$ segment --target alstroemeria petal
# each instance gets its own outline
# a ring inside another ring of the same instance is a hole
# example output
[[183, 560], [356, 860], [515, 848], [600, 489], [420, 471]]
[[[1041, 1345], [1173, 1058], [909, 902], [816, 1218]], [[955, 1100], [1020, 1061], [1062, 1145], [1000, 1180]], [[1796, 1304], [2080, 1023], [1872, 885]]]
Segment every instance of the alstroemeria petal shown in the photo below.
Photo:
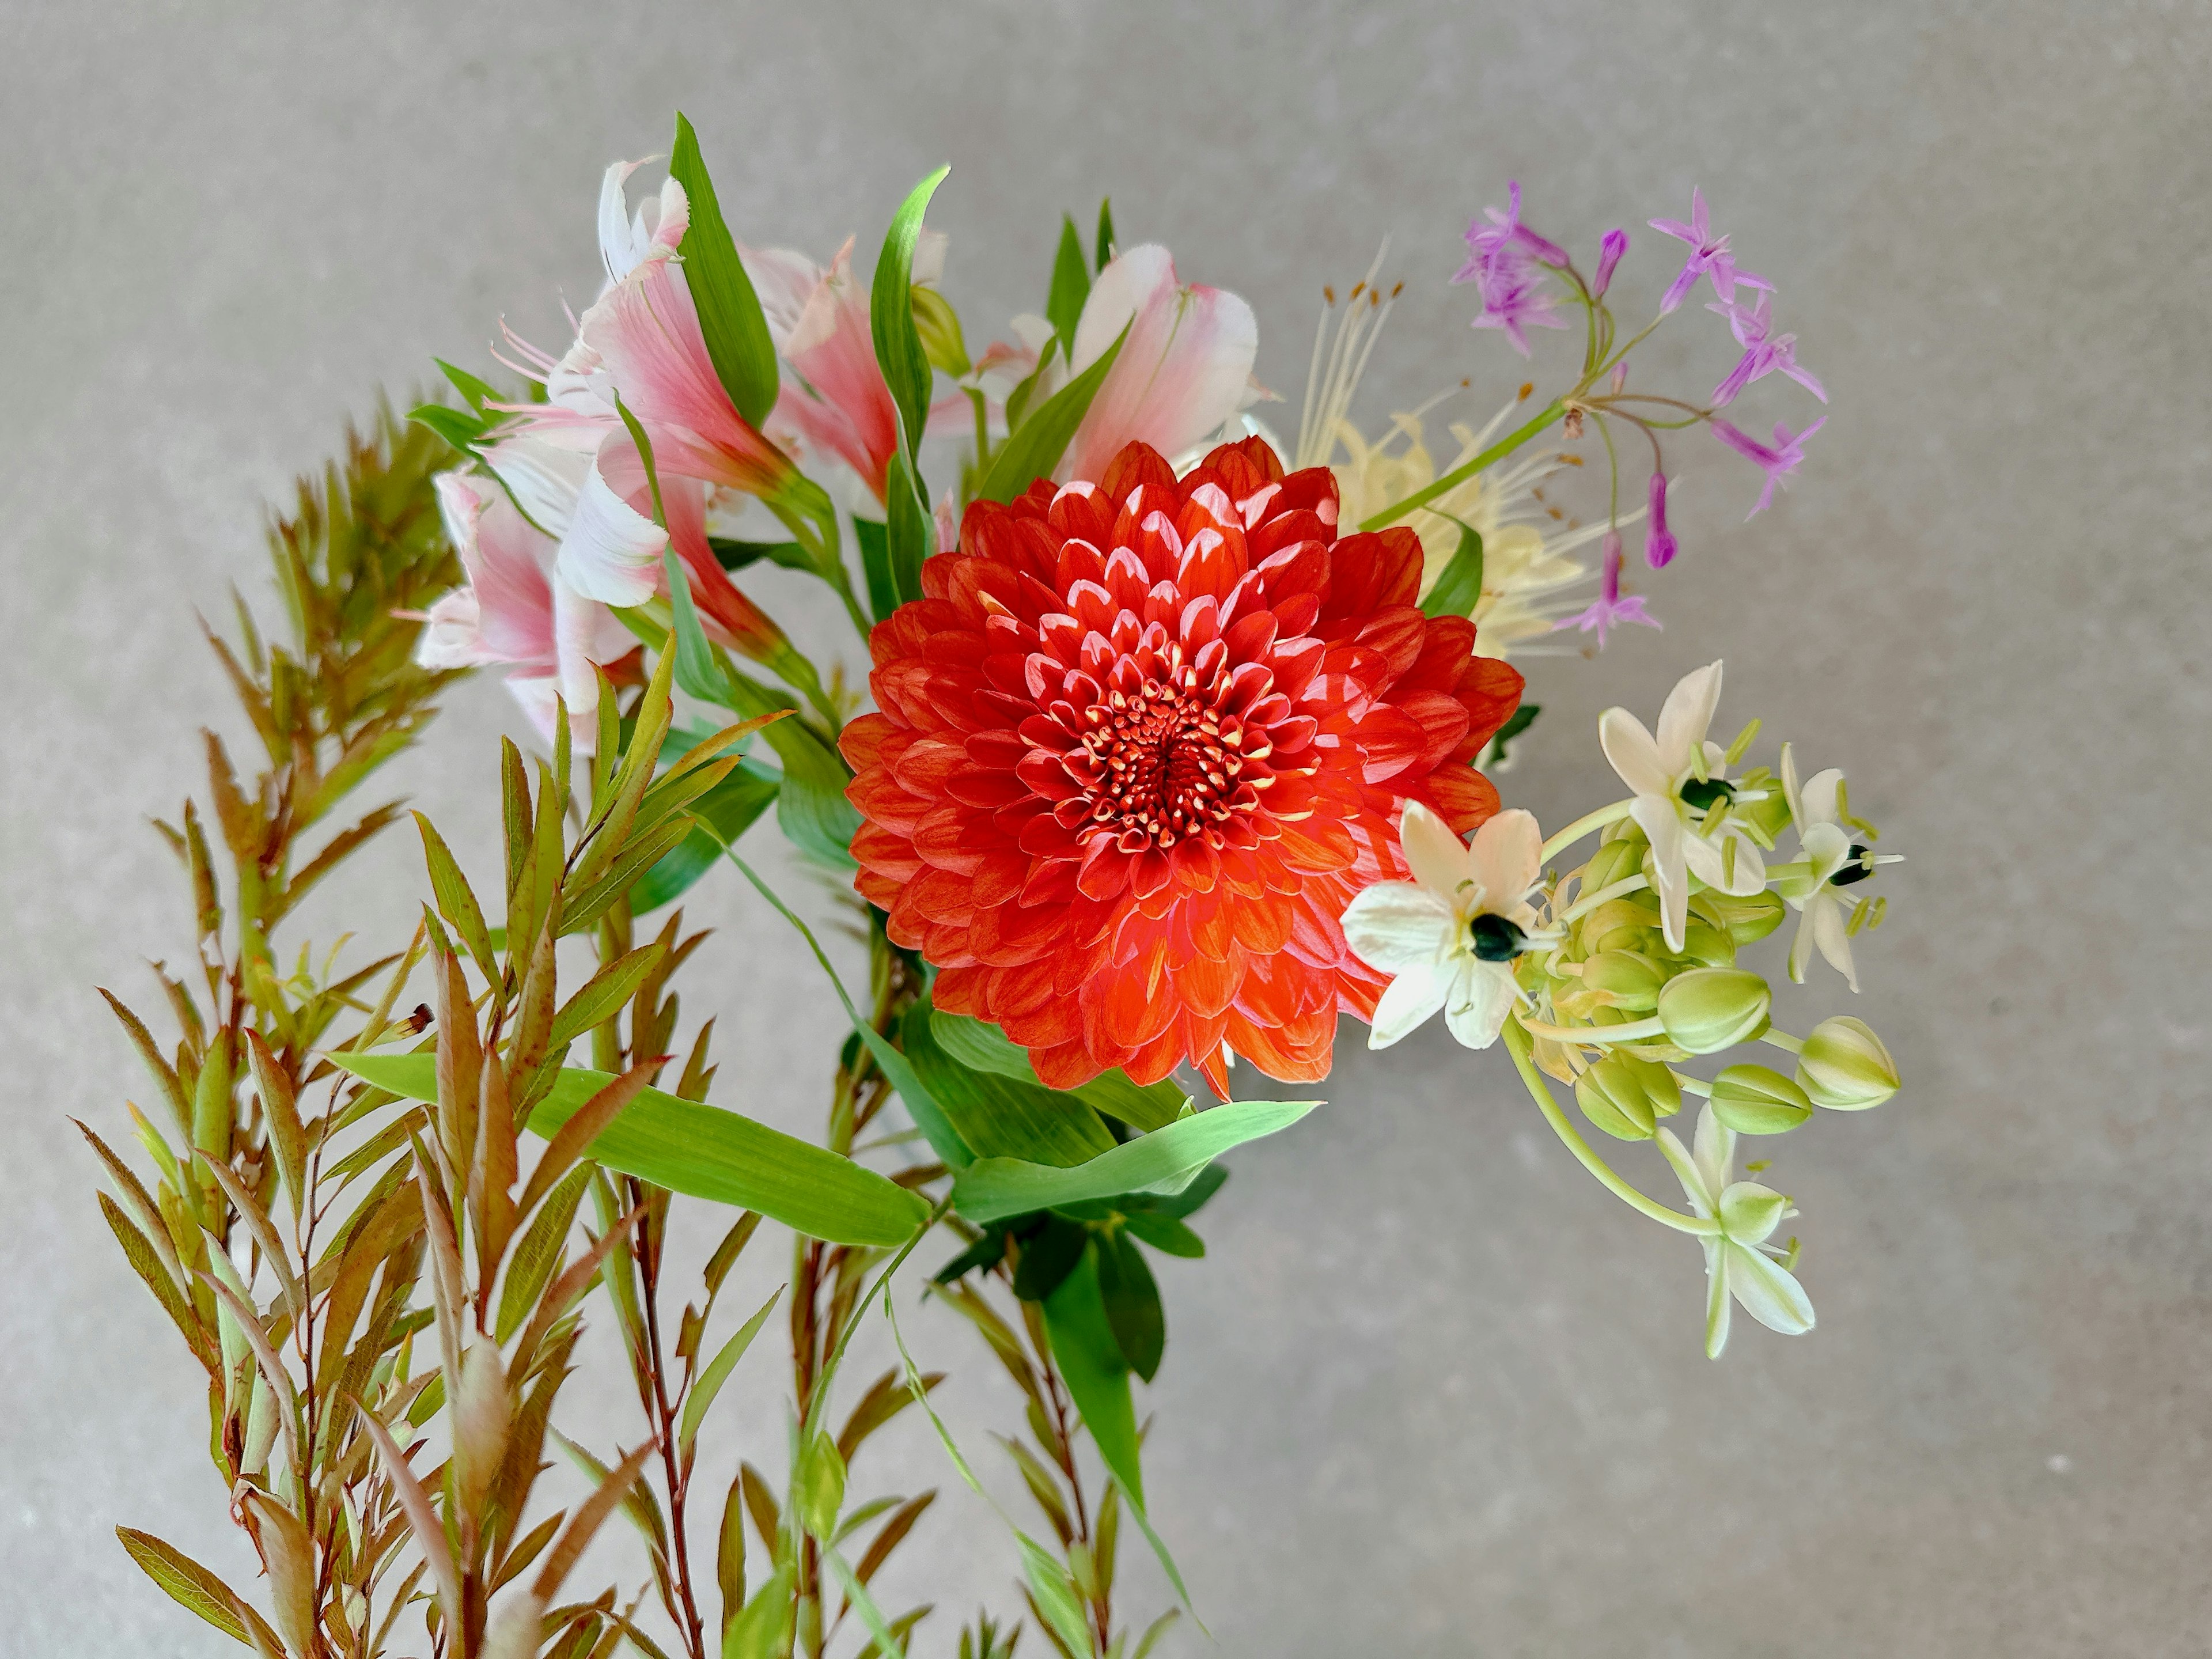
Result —
[[1456, 940], [1457, 917], [1450, 904], [1439, 894], [1413, 883], [1381, 882], [1363, 889], [1346, 909], [1341, 923], [1346, 941], [1354, 953], [1368, 965], [1385, 974], [1401, 974], [1431, 968], [1443, 961]]
[[568, 532], [561, 541], [557, 568], [561, 578], [578, 594], [613, 606], [630, 606], [643, 603], [655, 593], [661, 553], [668, 540], [665, 532], [616, 494], [597, 466], [584, 479]]
[[1638, 795], [1665, 796], [1671, 793], [1674, 775], [1662, 763], [1658, 747], [1646, 726], [1626, 708], [1617, 707], [1606, 709], [1600, 717], [1599, 730], [1602, 750], [1624, 783]]
[[1447, 1027], [1461, 1045], [1474, 1049], [1486, 1048], [1496, 1042], [1505, 1018], [1517, 1000], [1515, 980], [1508, 964], [1466, 958], [1443, 1003]]
[[1686, 675], [1669, 693], [1662, 709], [1656, 735], [1658, 756], [1671, 781], [1688, 766], [1693, 745], [1703, 742], [1716, 710], [1722, 688], [1723, 662], [1718, 661]]
[[1393, 1045], [1426, 1020], [1443, 1005], [1447, 986], [1445, 975], [1435, 967], [1412, 968], [1395, 977], [1377, 1002], [1367, 1045], [1373, 1050]]
[[1409, 799], [1404, 804], [1401, 828], [1401, 847], [1416, 881], [1452, 903], [1462, 898], [1462, 885], [1472, 874], [1468, 850], [1457, 834], [1432, 811], [1418, 801]]
[[1754, 1319], [1767, 1328], [1784, 1334], [1801, 1334], [1813, 1328], [1816, 1319], [1809, 1298], [1795, 1277], [1766, 1255], [1749, 1247], [1731, 1243], [1722, 1249], [1729, 1288]]

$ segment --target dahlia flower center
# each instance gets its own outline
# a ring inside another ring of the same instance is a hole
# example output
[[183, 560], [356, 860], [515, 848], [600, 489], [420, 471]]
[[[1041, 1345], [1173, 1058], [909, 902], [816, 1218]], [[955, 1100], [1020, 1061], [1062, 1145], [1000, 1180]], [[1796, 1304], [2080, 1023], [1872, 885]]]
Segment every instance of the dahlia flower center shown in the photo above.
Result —
[[1214, 830], [1241, 808], [1257, 804], [1251, 788], [1239, 784], [1247, 763], [1245, 725], [1218, 706], [1192, 667], [1185, 665], [1166, 679], [1147, 679], [1133, 690], [1115, 690], [1085, 709], [1082, 769], [1090, 774], [1089, 817], [1091, 823], [1115, 830], [1124, 850], [1135, 851], [1150, 843], [1168, 849], [1182, 839]]

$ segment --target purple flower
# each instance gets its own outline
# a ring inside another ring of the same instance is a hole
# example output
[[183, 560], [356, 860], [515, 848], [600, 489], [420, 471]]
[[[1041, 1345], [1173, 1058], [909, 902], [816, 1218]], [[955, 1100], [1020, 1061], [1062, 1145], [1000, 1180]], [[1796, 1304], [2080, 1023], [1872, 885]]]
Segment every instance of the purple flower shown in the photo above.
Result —
[[1617, 531], [1608, 531], [1603, 541], [1604, 556], [1600, 599], [1581, 613], [1559, 619], [1553, 626], [1554, 632], [1574, 627], [1585, 633], [1595, 630], [1601, 649], [1605, 645], [1608, 629], [1630, 623], [1659, 629], [1662, 624], [1646, 614], [1642, 597], [1622, 598], [1620, 592], [1620, 580], [1623, 562], [1621, 538]]
[[1501, 329], [1515, 349], [1526, 358], [1531, 352], [1524, 330], [1531, 326], [1565, 328], [1565, 321], [1554, 313], [1555, 298], [1541, 286], [1541, 282], [1524, 264], [1520, 269], [1494, 276], [1480, 288], [1484, 309], [1471, 325], [1477, 329]]
[[1764, 445], [1723, 420], [1713, 416], [1709, 422], [1717, 437], [1733, 450], [1759, 465], [1765, 475], [1765, 484], [1757, 502], [1747, 519], [1770, 506], [1775, 487], [1795, 471], [1803, 460], [1802, 445], [1826, 423], [1824, 416], [1792, 437], [1784, 424], [1777, 422], [1773, 447]]
[[1601, 241], [1601, 255], [1592, 286], [1592, 298], [1601, 298], [1607, 290], [1612, 277], [1630, 242], [1625, 230], [1615, 228], [1606, 233]]
[[1756, 275], [1738, 270], [1729, 247], [1729, 237], [1711, 235], [1701, 191], [1694, 188], [1691, 222], [1659, 219], [1649, 222], [1652, 228], [1688, 244], [1692, 250], [1685, 266], [1662, 298], [1662, 315], [1677, 308], [1700, 276], [1708, 276], [1719, 300], [1733, 302], [1735, 283], [1771, 291], [1772, 285]]
[[1482, 210], [1490, 222], [1486, 227], [1480, 219], [1471, 223], [1464, 237], [1470, 247], [1469, 259], [1451, 279], [1455, 283], [1472, 280], [1484, 283], [1504, 264], [1523, 263], [1521, 256], [1532, 255], [1538, 260], [1557, 264], [1568, 263], [1565, 250], [1520, 223], [1521, 191], [1516, 180], [1509, 182], [1509, 208], [1503, 212], [1491, 205]]
[[1712, 394], [1714, 407], [1725, 406], [1745, 387], [1778, 369], [1807, 388], [1825, 404], [1826, 392], [1815, 376], [1798, 365], [1794, 357], [1795, 334], [1773, 335], [1771, 331], [1771, 292], [1760, 292], [1756, 307], [1747, 309], [1739, 303], [1709, 304], [1706, 308], [1728, 319], [1735, 339], [1747, 353]]
[[1648, 516], [1650, 527], [1644, 556], [1649, 568], [1655, 569], [1663, 568], [1675, 556], [1678, 550], [1678, 541], [1668, 527], [1666, 516], [1666, 501], [1668, 482], [1663, 473], [1655, 471], [1650, 482], [1648, 499]]

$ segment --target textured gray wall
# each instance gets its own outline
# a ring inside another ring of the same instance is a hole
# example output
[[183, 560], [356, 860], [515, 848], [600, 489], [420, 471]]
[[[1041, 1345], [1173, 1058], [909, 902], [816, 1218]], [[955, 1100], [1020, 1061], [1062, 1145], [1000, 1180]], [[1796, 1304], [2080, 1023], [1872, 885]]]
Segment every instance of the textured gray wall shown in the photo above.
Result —
[[[1151, 1453], [1158, 1512], [1228, 1654], [2179, 1655], [2212, 1644], [2206, 1092], [2204, 527], [2212, 519], [2205, 87], [2212, 20], [2201, 4], [997, 4], [921, 6], [28, 6], [0, 13], [0, 185], [9, 394], [0, 399], [6, 648], [0, 655], [8, 1265], [0, 1304], [0, 1653], [141, 1656], [222, 1651], [135, 1572], [109, 1531], [128, 1520], [238, 1571], [189, 1365], [103, 1236], [69, 1112], [112, 1132], [137, 1073], [90, 986], [152, 994], [139, 957], [186, 948], [172, 867], [140, 820], [194, 786], [192, 729], [224, 706], [190, 615], [261, 580], [256, 515], [379, 387], [416, 384], [434, 353], [473, 362], [501, 312], [539, 334], [595, 281], [590, 207], [603, 165], [664, 149], [672, 106], [690, 111], [745, 234], [826, 252], [851, 229], [869, 243], [910, 180], [945, 159], [951, 287], [975, 330], [1038, 301], [1057, 213], [1113, 191], [1124, 236], [1167, 240], [1188, 273], [1246, 293], [1262, 318], [1262, 378], [1296, 392], [1320, 283], [1355, 276], [1386, 231], [1410, 290], [1375, 363], [1367, 418], [1465, 373], [1487, 400], [1522, 373], [1444, 284], [1466, 217], [1519, 176], [1538, 223], [1582, 245], [1708, 192], [1834, 397], [1795, 494], [1748, 528], [1749, 469], [1700, 445], [1676, 496], [1686, 553], [1653, 593], [1668, 630], [1533, 672], [1547, 715], [1508, 790], [1551, 823], [1601, 797], [1592, 719], [1610, 701], [1648, 709], [1681, 670], [1726, 653], [1729, 725], [1752, 713], [1834, 763], [1905, 852], [1860, 1003], [1906, 1068], [1907, 1094], [1879, 1114], [1821, 1121], [1782, 1146], [1821, 1328], [1791, 1342], [1746, 1326], [1722, 1364], [1700, 1357], [1697, 1253], [1610, 1200], [1547, 1138], [1498, 1055], [1469, 1058], [1433, 1030], [1382, 1058], [1349, 1050], [1316, 1118], [1237, 1160], [1203, 1269], [1167, 1273], [1173, 1339]], [[723, 926], [692, 1000], [719, 991], [747, 1108], [799, 1128], [817, 1114], [835, 1030], [795, 950], [726, 884], [696, 908]], [[509, 709], [489, 683], [469, 689], [397, 780], [462, 840], [491, 828], [489, 744]], [[903, 1583], [943, 1601], [930, 1651], [979, 1594], [1006, 1605], [1012, 1557], [964, 1498], [915, 1553]], [[1643, 376], [1717, 374], [1717, 325], [1692, 313]], [[402, 928], [415, 878], [396, 836], [354, 921]], [[945, 1474], [926, 1436], [907, 1433], [865, 1475], [908, 1489]], [[576, 1394], [577, 1428], [602, 1443], [635, 1431], [610, 1385]], [[929, 1358], [975, 1367], [957, 1332], [915, 1320]], [[969, 1435], [1007, 1402], [986, 1386], [956, 1411]], [[774, 1460], [773, 1412], [725, 1425]], [[1644, 234], [1629, 281], [1664, 276]]]

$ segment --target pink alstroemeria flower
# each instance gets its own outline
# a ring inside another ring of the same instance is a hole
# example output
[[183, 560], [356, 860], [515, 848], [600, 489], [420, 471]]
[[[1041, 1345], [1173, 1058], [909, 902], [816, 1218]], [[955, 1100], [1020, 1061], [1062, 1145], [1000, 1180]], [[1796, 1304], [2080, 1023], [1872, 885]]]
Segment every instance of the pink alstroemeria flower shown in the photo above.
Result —
[[1736, 283], [1770, 291], [1773, 285], [1752, 273], [1738, 270], [1729, 246], [1729, 236], [1711, 234], [1707, 210], [1700, 189], [1693, 188], [1692, 214], [1689, 223], [1669, 219], [1650, 220], [1650, 228], [1689, 245], [1692, 249], [1683, 269], [1663, 295], [1661, 305], [1662, 315], [1677, 308], [1701, 276], [1708, 278], [1718, 300], [1733, 302]]
[[798, 374], [784, 381], [772, 419], [816, 449], [835, 456], [850, 466], [879, 502], [886, 497], [888, 469], [898, 449], [896, 407], [876, 358], [870, 325], [868, 290], [854, 279], [850, 264], [854, 241], [849, 236], [825, 270], [804, 254], [786, 249], [740, 250], [761, 302], [776, 350]]
[[1204, 442], [1252, 400], [1250, 377], [1257, 347], [1256, 317], [1239, 295], [1206, 286], [1180, 284], [1166, 247], [1147, 244], [1122, 252], [1099, 274], [1082, 311], [1073, 337], [1070, 376], [1080, 374], [1105, 353], [1127, 326], [1128, 336], [1056, 471], [1058, 479], [1100, 477], [1108, 463], [1131, 442], [1141, 442], [1171, 458]]
[[1755, 307], [1746, 307], [1740, 302], [1708, 304], [1706, 308], [1727, 319], [1737, 343], [1746, 348], [1745, 355], [1715, 391], [1712, 400], [1715, 407], [1725, 406], [1747, 386], [1778, 370], [1808, 389], [1824, 404], [1828, 400], [1820, 380], [1796, 363], [1794, 354], [1796, 335], [1771, 333], [1771, 292], [1760, 292]]
[[1784, 424], [1777, 422], [1773, 447], [1765, 446], [1719, 417], [1711, 417], [1710, 423], [1717, 437], [1733, 450], [1759, 465], [1766, 476], [1763, 491], [1747, 520], [1769, 507], [1777, 484], [1792, 474], [1804, 460], [1802, 445], [1826, 423], [1823, 416], [1794, 436], [1790, 435]]
[[1604, 647], [1610, 628], [1632, 623], [1658, 629], [1662, 625], [1646, 613], [1644, 599], [1641, 596], [1621, 597], [1620, 588], [1623, 559], [1622, 538], [1617, 531], [1608, 531], [1604, 538], [1601, 598], [1581, 613], [1560, 618], [1553, 625], [1555, 632], [1574, 627], [1585, 634], [1595, 630], [1600, 648]]
[[461, 558], [468, 585], [441, 596], [430, 608], [415, 654], [419, 665], [434, 669], [508, 665], [507, 685], [543, 735], [553, 736], [557, 698], [566, 698], [574, 744], [588, 754], [597, 738], [598, 667], [627, 655], [636, 641], [605, 607], [577, 593], [556, 570], [556, 543], [531, 526], [495, 482], [457, 471], [441, 475], [434, 483], [445, 529]]

